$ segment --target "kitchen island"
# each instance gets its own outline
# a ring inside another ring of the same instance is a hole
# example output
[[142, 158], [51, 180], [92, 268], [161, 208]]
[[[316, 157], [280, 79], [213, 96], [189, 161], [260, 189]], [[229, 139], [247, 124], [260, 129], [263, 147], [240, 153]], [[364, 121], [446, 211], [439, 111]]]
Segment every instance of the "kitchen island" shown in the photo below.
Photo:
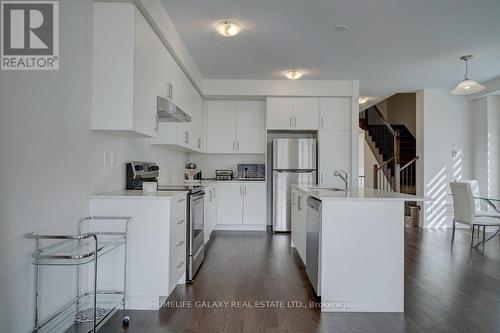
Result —
[[[404, 201], [423, 201], [424, 198], [409, 195], [366, 188], [353, 189], [348, 191], [292, 185], [292, 243], [305, 265], [309, 276], [312, 266], [317, 272], [317, 281], [311, 282], [321, 300], [320, 304], [322, 312], [404, 312]], [[308, 203], [308, 197], [310, 203], [321, 203], [317, 213], [319, 222], [315, 230], [310, 221], [314, 219], [314, 212]], [[313, 243], [317, 243], [317, 247], [310, 248]]]

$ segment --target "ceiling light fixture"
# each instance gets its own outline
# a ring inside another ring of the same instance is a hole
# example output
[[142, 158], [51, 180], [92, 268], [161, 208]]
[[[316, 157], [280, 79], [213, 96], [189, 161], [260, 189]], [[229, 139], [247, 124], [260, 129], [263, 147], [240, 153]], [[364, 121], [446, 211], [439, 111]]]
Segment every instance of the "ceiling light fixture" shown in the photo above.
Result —
[[348, 27], [347, 25], [338, 25], [336, 26], [335, 27], [335, 31], [340, 32], [346, 31]]
[[477, 82], [468, 78], [468, 61], [473, 58], [473, 55], [467, 55], [460, 57], [460, 61], [461, 60], [465, 61], [465, 71], [464, 80], [457, 85], [455, 89], [450, 92], [454, 95], [467, 95], [471, 94], [476, 93], [485, 89], [485, 87]]
[[225, 37], [232, 37], [238, 34], [242, 29], [240, 25], [237, 22], [225, 19], [217, 22], [214, 25], [215, 30], [220, 34]]
[[365, 104], [368, 100], [368, 98], [366, 97], [359, 97], [358, 101], [360, 105], [361, 104]]
[[302, 77], [303, 76], [303, 72], [296, 70], [289, 70], [284, 73], [287, 78], [292, 80], [296, 80]]

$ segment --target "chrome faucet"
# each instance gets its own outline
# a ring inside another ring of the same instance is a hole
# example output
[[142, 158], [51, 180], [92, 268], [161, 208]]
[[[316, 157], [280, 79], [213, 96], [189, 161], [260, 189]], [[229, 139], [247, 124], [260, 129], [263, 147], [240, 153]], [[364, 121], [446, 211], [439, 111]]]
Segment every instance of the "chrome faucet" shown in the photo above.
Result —
[[334, 176], [336, 176], [340, 178], [345, 184], [345, 189], [350, 191], [351, 187], [350, 174], [345, 171], [340, 169], [334, 171]]

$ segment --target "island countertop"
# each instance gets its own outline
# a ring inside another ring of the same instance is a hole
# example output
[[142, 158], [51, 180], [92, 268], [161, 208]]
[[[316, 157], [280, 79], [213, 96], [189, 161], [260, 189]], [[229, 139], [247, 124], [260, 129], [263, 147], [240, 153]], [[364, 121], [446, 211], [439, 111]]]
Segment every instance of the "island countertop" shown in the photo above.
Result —
[[300, 185], [290, 185], [294, 188], [321, 201], [328, 200], [372, 200], [395, 201], [423, 201], [430, 200], [423, 197], [406, 194], [395, 192], [384, 191], [371, 188], [354, 188], [347, 191], [342, 189], [334, 190], [330, 190], [325, 188]]

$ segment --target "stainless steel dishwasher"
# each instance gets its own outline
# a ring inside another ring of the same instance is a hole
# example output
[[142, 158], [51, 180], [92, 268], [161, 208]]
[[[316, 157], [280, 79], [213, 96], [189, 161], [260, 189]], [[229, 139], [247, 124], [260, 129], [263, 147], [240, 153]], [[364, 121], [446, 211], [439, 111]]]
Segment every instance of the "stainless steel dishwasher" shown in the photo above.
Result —
[[321, 201], [312, 197], [308, 197], [307, 202], [307, 225], [306, 248], [306, 272], [317, 295], [318, 293], [319, 248], [319, 236], [321, 220]]

